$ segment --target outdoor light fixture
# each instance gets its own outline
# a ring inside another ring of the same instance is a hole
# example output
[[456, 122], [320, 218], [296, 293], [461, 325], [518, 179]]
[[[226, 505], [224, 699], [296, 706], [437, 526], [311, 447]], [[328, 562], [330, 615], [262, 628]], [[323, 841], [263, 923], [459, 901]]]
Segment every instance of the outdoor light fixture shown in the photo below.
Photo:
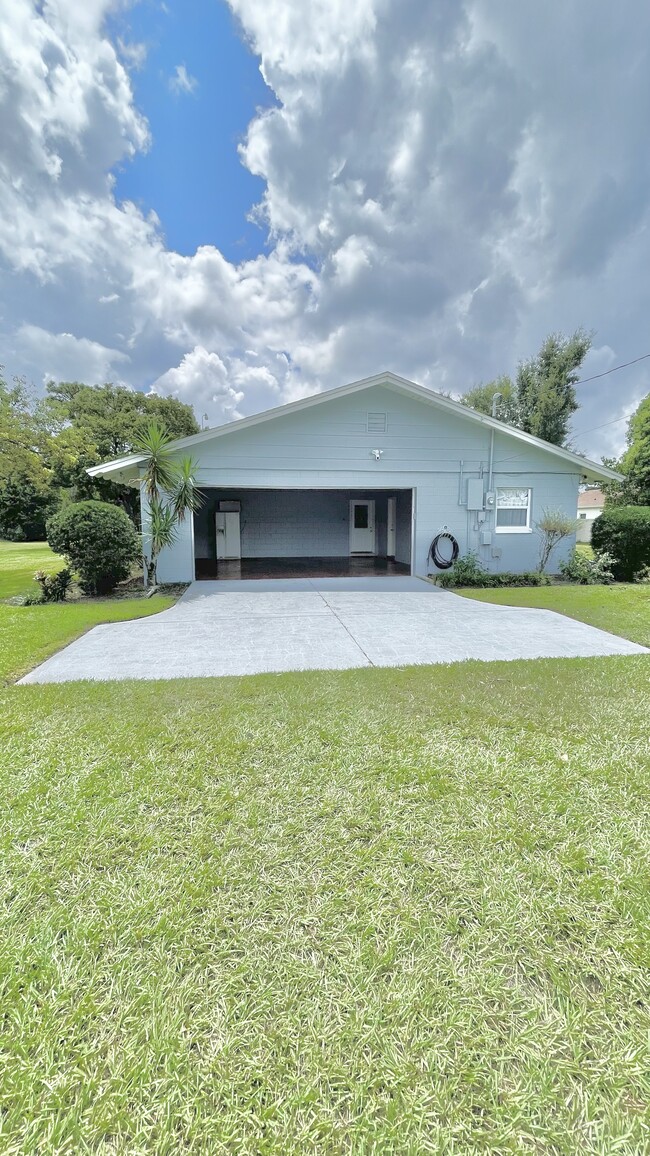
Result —
[[375, 460], [379, 461], [382, 456], [384, 451], [381, 449], [374, 449], [370, 451]]

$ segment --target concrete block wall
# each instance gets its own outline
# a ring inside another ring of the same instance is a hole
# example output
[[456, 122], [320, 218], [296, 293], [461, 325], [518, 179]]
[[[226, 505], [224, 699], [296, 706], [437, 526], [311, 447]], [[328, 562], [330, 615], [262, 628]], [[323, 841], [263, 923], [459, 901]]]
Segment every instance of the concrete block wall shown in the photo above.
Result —
[[374, 499], [377, 536], [377, 555], [385, 556], [387, 543], [387, 501], [389, 494], [398, 498], [397, 535], [401, 560], [409, 564], [411, 536], [410, 494], [401, 496], [397, 491], [353, 490], [254, 490], [229, 488], [217, 489], [204, 490], [205, 500], [194, 521], [195, 551], [198, 558], [215, 558], [214, 516], [220, 499], [238, 499], [241, 503], [241, 545], [243, 558], [278, 557], [343, 557], [349, 554], [349, 503], [352, 498]]

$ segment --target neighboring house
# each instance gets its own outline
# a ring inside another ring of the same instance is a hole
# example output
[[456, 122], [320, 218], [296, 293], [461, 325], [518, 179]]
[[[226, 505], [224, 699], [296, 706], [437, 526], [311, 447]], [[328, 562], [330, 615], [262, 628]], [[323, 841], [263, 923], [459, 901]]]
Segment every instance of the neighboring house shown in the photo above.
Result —
[[[205, 499], [199, 512], [181, 524], [176, 545], [160, 554], [157, 573], [160, 582], [186, 582], [194, 578], [339, 573], [411, 573], [423, 576], [436, 570], [429, 553], [432, 540], [445, 528], [456, 538], [461, 555], [474, 550], [488, 569], [523, 571], [536, 567], [540, 542], [534, 526], [545, 509], [558, 509], [574, 517], [580, 484], [619, 478], [612, 470], [543, 441], [391, 373], [384, 373], [175, 441], [179, 458], [191, 454], [197, 464], [196, 481]], [[136, 454], [89, 469], [91, 475], [139, 486], [142, 457]], [[557, 550], [554, 565], [572, 549], [573, 539]], [[147, 525], [147, 499], [142, 495], [143, 527]], [[439, 551], [445, 556], [451, 544], [444, 540]]]
[[591, 530], [593, 521], [603, 512], [605, 504], [605, 496], [599, 488], [589, 488], [578, 493], [577, 516], [579, 523], [576, 536], [577, 542], [588, 543], [591, 539]]

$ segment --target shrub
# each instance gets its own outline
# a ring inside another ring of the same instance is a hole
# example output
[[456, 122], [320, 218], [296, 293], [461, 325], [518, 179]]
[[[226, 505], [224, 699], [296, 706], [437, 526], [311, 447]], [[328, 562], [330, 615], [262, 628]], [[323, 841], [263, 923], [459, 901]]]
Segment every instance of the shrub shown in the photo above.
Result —
[[25, 598], [23, 604], [32, 606], [47, 603], [64, 602], [69, 588], [72, 582], [72, 573], [67, 567], [55, 574], [51, 576], [44, 571], [37, 571], [34, 575], [34, 579], [39, 585], [39, 591], [28, 594]]
[[480, 586], [485, 584], [485, 579], [489, 574], [475, 552], [470, 551], [463, 556], [458, 558], [450, 569], [438, 575], [437, 580], [438, 584], [444, 586]]
[[569, 559], [559, 564], [559, 573], [569, 581], [584, 585], [601, 584], [608, 584], [613, 581], [612, 566], [614, 561], [611, 555], [605, 552], [592, 558], [582, 552], [574, 549]]
[[65, 556], [73, 570], [77, 571], [83, 591], [94, 595], [109, 593], [121, 581], [128, 577], [134, 563], [140, 555], [139, 538], [128, 515], [117, 506], [94, 500], [68, 504], [47, 523], [47, 541], [55, 552]]
[[26, 541], [27, 536], [23, 528], [19, 524], [12, 527], [4, 527], [0, 526], [0, 537], [6, 541], [15, 542], [17, 543]]
[[622, 506], [620, 507], [607, 507], [599, 517], [593, 522], [591, 540], [592, 547], [597, 555], [610, 554], [612, 559], [611, 567], [613, 576], [617, 581], [633, 581], [638, 573], [650, 564], [650, 506]]
[[458, 559], [450, 569], [437, 576], [436, 583], [444, 588], [469, 587], [489, 588], [549, 585], [549, 577], [539, 571], [519, 573], [506, 572], [500, 573], [491, 572], [486, 569], [476, 554], [470, 551], [464, 556]]
[[544, 510], [540, 519], [536, 524], [536, 529], [541, 539], [539, 569], [543, 573], [555, 548], [562, 540], [575, 534], [578, 521], [561, 510]]

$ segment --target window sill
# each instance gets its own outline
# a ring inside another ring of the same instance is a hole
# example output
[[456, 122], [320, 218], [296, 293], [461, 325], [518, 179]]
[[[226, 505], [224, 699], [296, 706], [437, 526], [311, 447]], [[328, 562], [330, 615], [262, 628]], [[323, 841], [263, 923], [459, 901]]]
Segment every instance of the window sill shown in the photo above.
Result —
[[499, 534], [532, 534], [533, 532], [532, 528], [528, 527], [495, 527], [494, 533]]

